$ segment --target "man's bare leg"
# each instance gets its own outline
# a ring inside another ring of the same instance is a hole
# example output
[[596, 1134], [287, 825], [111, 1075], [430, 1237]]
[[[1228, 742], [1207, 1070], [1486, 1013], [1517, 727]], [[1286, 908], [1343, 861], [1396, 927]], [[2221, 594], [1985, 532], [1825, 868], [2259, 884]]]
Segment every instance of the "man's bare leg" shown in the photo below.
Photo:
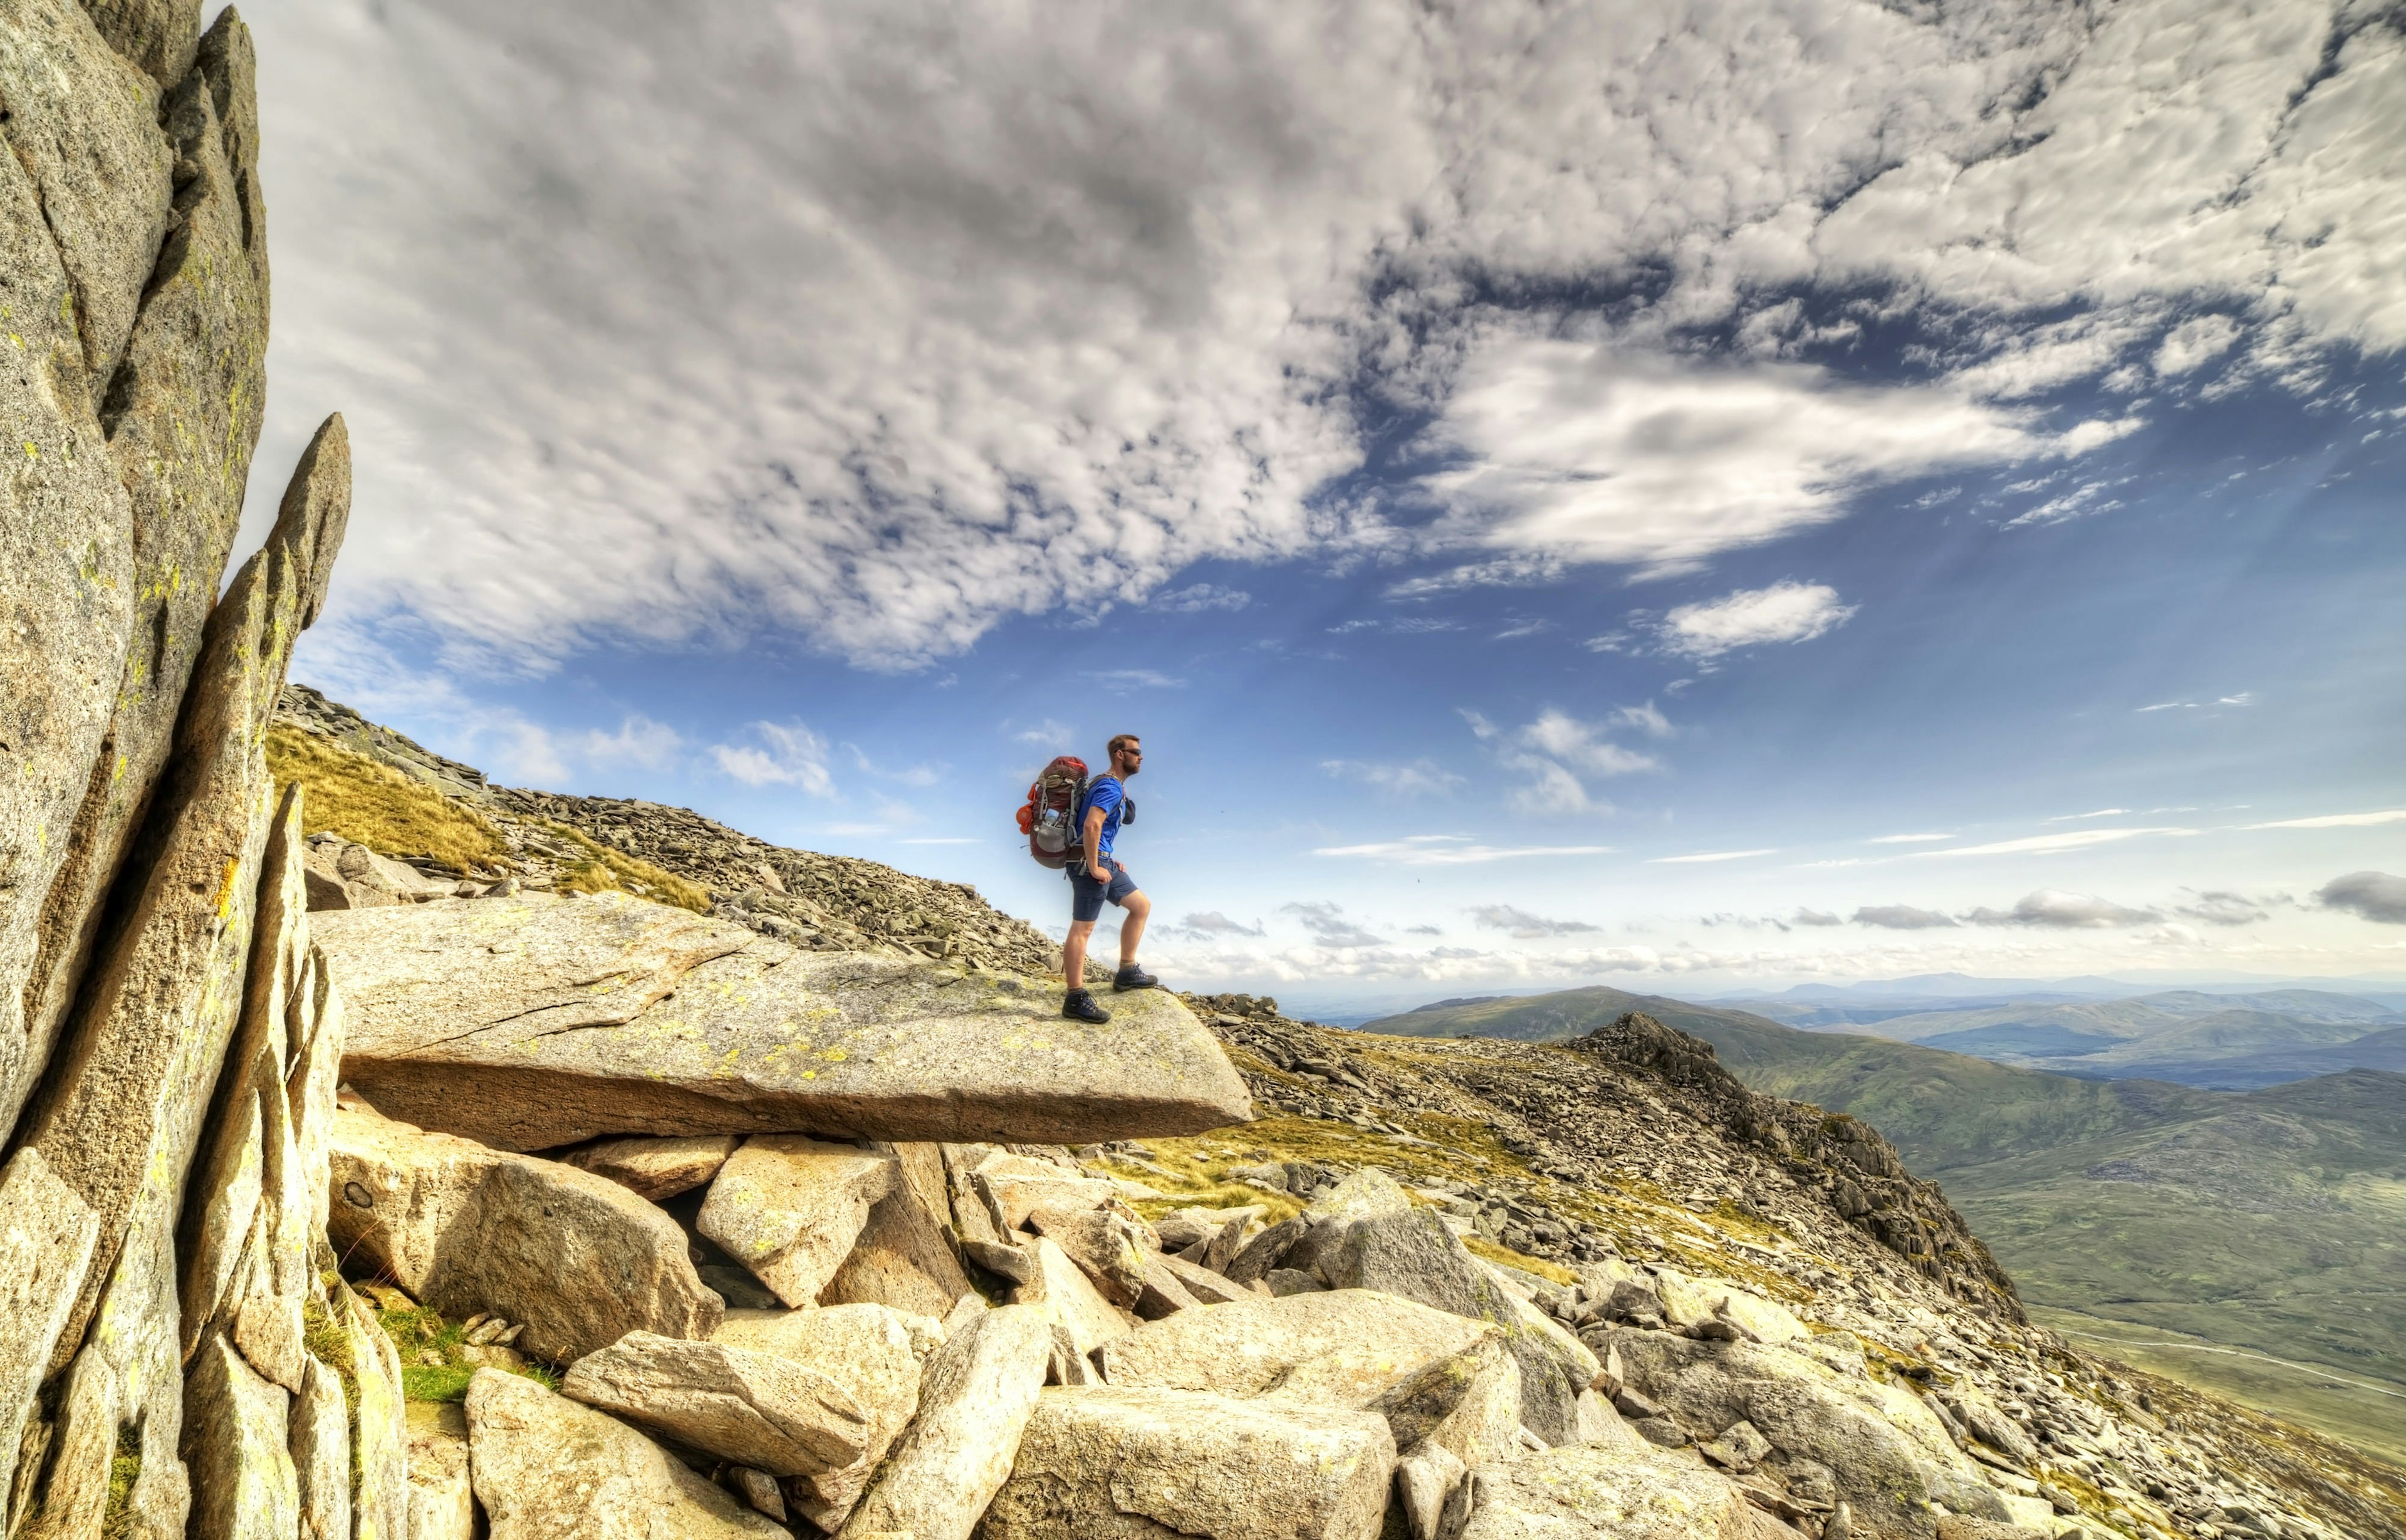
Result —
[[1120, 966], [1124, 969], [1135, 967], [1139, 943], [1150, 913], [1150, 901], [1141, 891], [1129, 893], [1122, 902], [1124, 915], [1120, 934]]
[[1063, 973], [1066, 988], [1072, 990], [1083, 988], [1084, 962], [1095, 922], [1072, 922], [1063, 947]]

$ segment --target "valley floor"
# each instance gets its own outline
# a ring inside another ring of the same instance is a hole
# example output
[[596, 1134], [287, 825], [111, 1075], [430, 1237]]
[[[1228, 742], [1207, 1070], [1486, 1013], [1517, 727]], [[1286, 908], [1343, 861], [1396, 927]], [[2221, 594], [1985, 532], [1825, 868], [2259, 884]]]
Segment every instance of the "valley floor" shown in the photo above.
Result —
[[2291, 1421], [2406, 1470], [2406, 1391], [2197, 1338], [2169, 1334], [2143, 1324], [2033, 1302], [2028, 1306], [2031, 1318], [2096, 1355], [2215, 1393]]

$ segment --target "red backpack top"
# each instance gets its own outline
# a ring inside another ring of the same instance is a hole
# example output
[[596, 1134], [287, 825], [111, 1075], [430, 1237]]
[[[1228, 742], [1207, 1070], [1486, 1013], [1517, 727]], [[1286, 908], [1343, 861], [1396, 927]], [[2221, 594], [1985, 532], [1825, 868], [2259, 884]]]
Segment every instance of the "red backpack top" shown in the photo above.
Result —
[[1087, 787], [1088, 772], [1083, 760], [1064, 755], [1052, 760], [1030, 787], [1026, 802], [1016, 812], [1019, 829], [1029, 837], [1029, 855], [1040, 865], [1058, 870], [1076, 858], [1081, 837], [1074, 825]]

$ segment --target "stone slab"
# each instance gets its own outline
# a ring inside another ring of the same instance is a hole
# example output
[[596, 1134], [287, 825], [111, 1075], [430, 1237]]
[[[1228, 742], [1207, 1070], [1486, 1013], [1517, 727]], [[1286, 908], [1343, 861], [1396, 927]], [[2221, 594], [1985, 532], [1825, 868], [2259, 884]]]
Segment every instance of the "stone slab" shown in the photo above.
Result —
[[618, 894], [570, 899], [544, 896], [323, 913], [316, 928], [347, 1000], [347, 1079], [389, 1115], [510, 1150], [550, 1149], [606, 1136], [782, 1132], [903, 1141], [1060, 1143], [1197, 1133], [1251, 1118], [1250, 1099], [1218, 1043], [1175, 996], [1151, 990], [1121, 998], [1107, 1026], [1062, 1020], [1055, 995], [1015, 976], [853, 954], [803, 953], [735, 926]]

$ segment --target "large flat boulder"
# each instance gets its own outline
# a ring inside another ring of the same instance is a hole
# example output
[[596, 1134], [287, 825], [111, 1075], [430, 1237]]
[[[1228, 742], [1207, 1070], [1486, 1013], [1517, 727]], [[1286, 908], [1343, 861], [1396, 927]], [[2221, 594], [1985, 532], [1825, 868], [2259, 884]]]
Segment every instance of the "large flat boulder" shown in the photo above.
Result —
[[703, 1286], [689, 1259], [687, 1238], [667, 1213], [604, 1178], [552, 1162], [497, 1151], [448, 1135], [431, 1134], [353, 1105], [335, 1114], [331, 1138], [330, 1237], [338, 1252], [372, 1266], [419, 1300], [455, 1318], [489, 1311], [525, 1326], [517, 1346], [531, 1357], [558, 1362], [584, 1356], [638, 1329], [685, 1338], [707, 1338], [722, 1319], [723, 1301]]
[[1080, 1385], [1045, 1390], [1020, 1442], [1009, 1482], [998, 1492], [978, 1533], [985, 1540], [1150, 1540], [1168, 1533], [1217, 1540], [1372, 1540], [1380, 1534], [1396, 1454], [1387, 1425], [1375, 1414], [1336, 1408], [1236, 1400], [1202, 1392]]
[[350, 1009], [345, 1078], [389, 1115], [513, 1151], [556, 1148], [605, 1136], [785, 1132], [846, 1138], [1053, 1143], [1196, 1133], [1251, 1118], [1246, 1090], [1214, 1039], [1175, 996], [1153, 990], [1122, 997], [1102, 1027], [1061, 1019], [1055, 993], [1014, 976], [854, 954], [804, 953], [736, 926], [616, 893], [572, 898], [543, 896], [325, 912], [317, 928]]
[[1734, 1483], [1718, 1474], [1652, 1450], [1607, 1449], [1573, 1445], [1484, 1467], [1475, 1474], [1478, 1502], [1459, 1540], [1794, 1540], [1798, 1533], [1755, 1506]]
[[473, 1378], [465, 1402], [474, 1495], [490, 1521], [490, 1540], [550, 1540], [564, 1535], [585, 1540], [789, 1540], [789, 1533], [685, 1466], [634, 1429], [517, 1376], [485, 1368]]

